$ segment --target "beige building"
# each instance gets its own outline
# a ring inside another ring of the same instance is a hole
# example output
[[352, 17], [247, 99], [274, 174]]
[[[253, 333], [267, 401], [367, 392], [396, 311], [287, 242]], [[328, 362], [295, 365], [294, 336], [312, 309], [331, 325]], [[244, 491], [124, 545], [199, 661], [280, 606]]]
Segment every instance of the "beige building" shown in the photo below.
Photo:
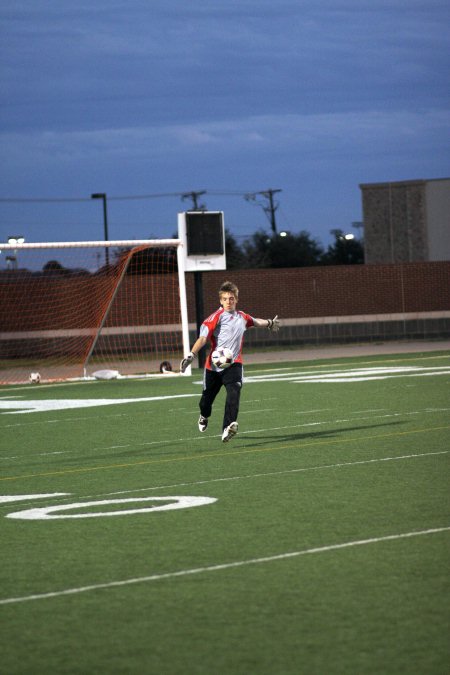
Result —
[[361, 184], [364, 228], [365, 263], [374, 263], [412, 262], [450, 260], [450, 178], [425, 180], [414, 180], [397, 182], [365, 184]]

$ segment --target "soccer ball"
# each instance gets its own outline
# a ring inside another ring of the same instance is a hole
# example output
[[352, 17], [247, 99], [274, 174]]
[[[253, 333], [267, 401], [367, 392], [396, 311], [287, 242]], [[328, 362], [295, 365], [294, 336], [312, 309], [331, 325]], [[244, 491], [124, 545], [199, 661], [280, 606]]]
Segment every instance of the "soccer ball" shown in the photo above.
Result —
[[40, 373], [36, 372], [32, 372], [29, 377], [29, 379], [30, 383], [35, 384], [39, 384], [41, 380], [41, 376]]
[[160, 373], [165, 374], [171, 372], [172, 372], [172, 366], [170, 362], [168, 361], [162, 361], [160, 365]]
[[233, 354], [231, 350], [227, 348], [219, 348], [212, 352], [211, 358], [212, 362], [217, 368], [221, 369], [225, 369], [232, 365], [233, 361]]

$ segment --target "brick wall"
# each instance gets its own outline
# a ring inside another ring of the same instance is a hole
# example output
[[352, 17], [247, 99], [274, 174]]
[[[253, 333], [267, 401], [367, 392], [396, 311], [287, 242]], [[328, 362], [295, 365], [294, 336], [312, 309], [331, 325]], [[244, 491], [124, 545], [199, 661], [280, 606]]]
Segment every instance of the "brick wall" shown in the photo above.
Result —
[[[218, 307], [218, 289], [223, 281], [228, 279], [236, 283], [239, 288], [239, 307], [257, 317], [266, 318], [277, 314], [286, 318], [320, 317], [441, 311], [450, 310], [450, 261], [438, 262], [375, 265], [334, 266], [284, 269], [242, 270], [203, 273], [203, 284], [205, 317]], [[187, 273], [187, 285], [189, 320], [195, 322], [195, 297], [193, 273]]]
[[[249, 340], [261, 344], [278, 344], [351, 340], [384, 339], [391, 337], [442, 337], [450, 334], [450, 261], [418, 263], [224, 271], [203, 273], [204, 318], [218, 307], [218, 288], [225, 279], [233, 280], [240, 288], [239, 307], [256, 317], [270, 318], [277, 314], [285, 321], [285, 329], [276, 336], [261, 330], [249, 332]], [[28, 279], [12, 284], [5, 281], [0, 282], [0, 334], [17, 331], [91, 328], [95, 323], [93, 318], [100, 303], [102, 279], [91, 278], [88, 283], [70, 278], [51, 282], [47, 279], [35, 280], [33, 287]], [[105, 326], [124, 325], [165, 325], [179, 322], [179, 311], [174, 303], [164, 308], [158, 300], [152, 301], [162, 289], [167, 294], [169, 287], [177, 283], [174, 275], [145, 276], [126, 276], [124, 288], [117, 294], [115, 308]], [[194, 274], [189, 272], [186, 276], [189, 323], [196, 324], [195, 307]], [[130, 301], [135, 283], [147, 289], [144, 294], [148, 301], [142, 307]], [[77, 312], [68, 320], [64, 310], [66, 298], [76, 290]], [[44, 309], [44, 300], [51, 295], [53, 299], [49, 308]], [[32, 320], [18, 321], [27, 313]], [[435, 316], [422, 316], [433, 311]], [[149, 317], [148, 305], [153, 308]]]
[[[266, 330], [248, 331], [245, 344], [251, 347], [354, 342], [401, 339], [437, 339], [450, 337], [450, 261], [417, 263], [320, 267], [294, 269], [240, 270], [225, 272], [210, 272], [203, 275], [204, 305], [205, 317], [218, 307], [218, 289], [225, 278], [235, 282], [239, 289], [239, 307], [256, 317], [270, 318], [277, 314], [284, 320], [283, 330], [275, 335]], [[195, 323], [195, 297], [193, 274], [187, 274], [189, 321]], [[196, 331], [191, 331], [191, 342], [195, 339]]]

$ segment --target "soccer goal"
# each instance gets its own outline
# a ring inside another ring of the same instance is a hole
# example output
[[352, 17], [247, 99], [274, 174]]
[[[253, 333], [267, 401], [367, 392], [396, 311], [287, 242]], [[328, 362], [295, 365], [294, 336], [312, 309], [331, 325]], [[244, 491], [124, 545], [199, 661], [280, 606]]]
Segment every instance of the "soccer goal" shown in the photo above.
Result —
[[0, 245], [0, 384], [28, 382], [31, 373], [39, 373], [41, 382], [93, 377], [99, 371], [129, 376], [176, 371], [182, 354], [189, 352], [189, 340], [184, 265], [180, 239], [109, 241], [58, 243], [31, 243]]

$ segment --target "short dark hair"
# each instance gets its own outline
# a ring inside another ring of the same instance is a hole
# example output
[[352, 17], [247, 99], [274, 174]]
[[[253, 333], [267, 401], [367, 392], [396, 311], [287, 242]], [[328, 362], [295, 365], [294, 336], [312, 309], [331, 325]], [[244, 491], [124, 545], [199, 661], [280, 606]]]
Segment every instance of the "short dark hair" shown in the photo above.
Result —
[[223, 282], [219, 290], [219, 298], [223, 293], [227, 292], [232, 293], [238, 298], [239, 292], [238, 287], [233, 282], [229, 281], [224, 281], [226, 282]]

